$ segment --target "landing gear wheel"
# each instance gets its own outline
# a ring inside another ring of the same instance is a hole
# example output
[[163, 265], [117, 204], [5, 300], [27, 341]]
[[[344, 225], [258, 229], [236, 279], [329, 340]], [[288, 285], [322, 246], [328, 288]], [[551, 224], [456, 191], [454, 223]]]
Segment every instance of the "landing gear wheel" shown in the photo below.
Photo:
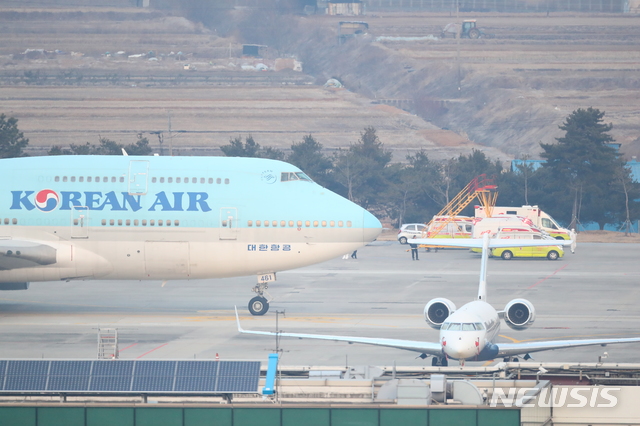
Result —
[[[251, 314], [255, 316], [260, 316], [265, 314], [269, 309], [269, 300], [263, 295], [267, 294], [268, 283], [264, 282], [258, 282], [251, 290], [257, 294], [257, 296], [251, 299], [248, 305], [248, 308]], [[273, 300], [270, 296], [268, 297]]]
[[249, 305], [248, 303], [248, 308], [251, 314], [255, 316], [260, 316], [266, 314], [269, 309], [269, 305], [268, 301], [264, 297], [256, 296], [250, 300]]
[[445, 367], [448, 366], [448, 359], [444, 357], [442, 358], [434, 356], [432, 359], [432, 366], [441, 366]]

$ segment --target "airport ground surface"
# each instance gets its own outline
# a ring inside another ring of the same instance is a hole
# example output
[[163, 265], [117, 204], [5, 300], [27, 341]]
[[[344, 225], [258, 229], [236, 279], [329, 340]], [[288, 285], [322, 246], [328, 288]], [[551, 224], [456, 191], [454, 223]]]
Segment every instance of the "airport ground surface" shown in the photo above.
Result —
[[[279, 316], [279, 327], [282, 331], [437, 341], [438, 332], [428, 327], [422, 316], [424, 305], [434, 297], [447, 297], [459, 306], [473, 299], [477, 291], [479, 256], [464, 250], [442, 250], [436, 253], [420, 251], [420, 261], [412, 261], [406, 247], [390, 241], [379, 241], [358, 251], [358, 260], [337, 258], [321, 264], [279, 274], [278, 282], [269, 289], [274, 299], [269, 313], [263, 317], [251, 317], [246, 309], [254, 277], [197, 281], [169, 282], [163, 287], [160, 282], [106, 281], [33, 283], [29, 291], [0, 292], [0, 358], [95, 358], [98, 327], [115, 327], [119, 330], [121, 359], [210, 359], [219, 354], [221, 359], [265, 359], [276, 344], [272, 337], [238, 335], [233, 310], [234, 304], [240, 307], [242, 326], [247, 329], [275, 330], [277, 311], [286, 311], [286, 317]], [[640, 336], [640, 269], [636, 244], [585, 243], [559, 261], [489, 259], [489, 301], [500, 310], [510, 299], [528, 298], [537, 308], [537, 320], [529, 330], [515, 331], [503, 326], [500, 341], [608, 337]], [[296, 366], [392, 365], [405, 366], [430, 365], [430, 360], [417, 359], [413, 352], [342, 343], [310, 340], [282, 339], [283, 365]], [[534, 355], [535, 361], [574, 362], [595, 362], [604, 351], [608, 352], [608, 362], [638, 362], [639, 344], [552, 351]]]

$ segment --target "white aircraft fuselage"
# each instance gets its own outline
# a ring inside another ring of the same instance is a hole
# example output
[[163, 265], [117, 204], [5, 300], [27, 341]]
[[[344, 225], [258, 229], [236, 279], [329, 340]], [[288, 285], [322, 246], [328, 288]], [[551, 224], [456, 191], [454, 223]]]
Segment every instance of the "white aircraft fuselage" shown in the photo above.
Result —
[[205, 157], [51, 156], [0, 160], [0, 288], [13, 289], [28, 282], [85, 279], [121, 280], [154, 280], [197, 279], [268, 274], [318, 263], [352, 251], [375, 239], [381, 230], [380, 222], [366, 210], [313, 182], [296, 167], [281, 161], [251, 158]]
[[479, 299], [466, 304], [451, 314], [442, 325], [440, 329], [440, 341], [443, 353], [447, 358], [459, 360], [471, 360], [478, 361], [494, 359], [498, 353], [498, 349], [494, 342], [500, 330], [500, 319], [497, 311], [489, 304]]

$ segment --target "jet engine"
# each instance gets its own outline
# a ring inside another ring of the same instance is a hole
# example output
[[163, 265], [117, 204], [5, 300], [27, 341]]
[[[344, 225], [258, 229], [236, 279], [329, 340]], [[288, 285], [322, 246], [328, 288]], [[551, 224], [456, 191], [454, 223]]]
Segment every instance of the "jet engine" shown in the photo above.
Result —
[[442, 324], [456, 309], [455, 304], [446, 298], [436, 298], [427, 303], [424, 309], [424, 316], [427, 323], [434, 329], [440, 329]]
[[535, 321], [535, 310], [532, 304], [528, 300], [522, 299], [514, 299], [507, 304], [504, 310], [504, 319], [507, 325], [512, 329], [521, 330], [530, 326]]

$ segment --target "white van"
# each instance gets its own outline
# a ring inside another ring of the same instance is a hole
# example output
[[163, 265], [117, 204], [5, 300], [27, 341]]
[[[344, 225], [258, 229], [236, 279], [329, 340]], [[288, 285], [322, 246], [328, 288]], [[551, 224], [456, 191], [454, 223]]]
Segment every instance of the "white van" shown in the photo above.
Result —
[[[428, 228], [427, 234], [429, 238], [471, 238], [473, 227], [473, 222], [474, 218], [467, 216], [456, 216], [452, 218], [448, 216], [434, 216]], [[444, 222], [449, 222], [443, 225]]]
[[521, 232], [544, 233], [541, 229], [537, 228], [531, 220], [525, 217], [509, 215], [503, 215], [500, 217], [492, 217], [486, 218], [476, 217], [474, 220], [472, 238], [482, 238], [483, 235], [487, 233], [492, 237], [500, 231], [506, 232], [506, 229], [512, 230], [509, 232]]
[[[492, 217], [509, 216], [518, 216], [525, 217], [531, 220], [535, 226], [544, 231], [556, 239], [562, 239], [567, 240], [571, 239], [569, 230], [560, 226], [550, 215], [543, 211], [536, 205], [533, 206], [527, 205], [520, 207], [492, 207], [491, 214]], [[488, 214], [484, 206], [475, 206], [475, 218], [486, 218]]]

